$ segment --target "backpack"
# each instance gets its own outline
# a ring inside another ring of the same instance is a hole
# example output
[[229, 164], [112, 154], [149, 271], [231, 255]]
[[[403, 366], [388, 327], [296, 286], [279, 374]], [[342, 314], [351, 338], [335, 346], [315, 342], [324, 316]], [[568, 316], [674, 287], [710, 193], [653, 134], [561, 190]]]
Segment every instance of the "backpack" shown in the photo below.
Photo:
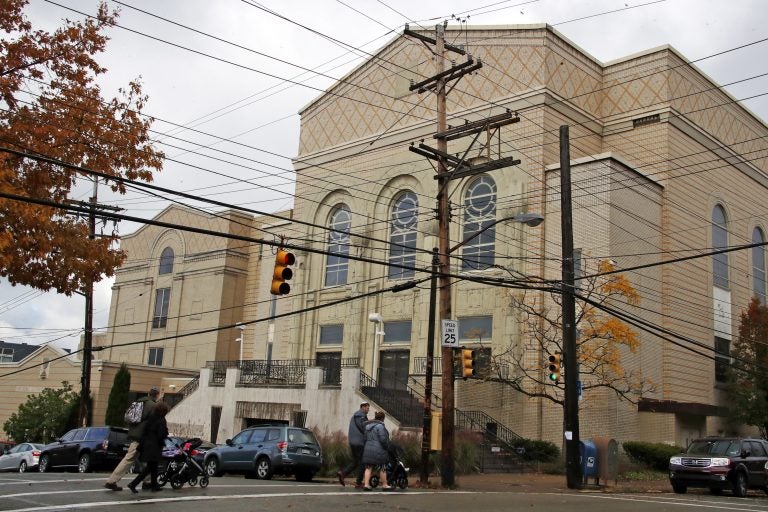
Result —
[[126, 411], [124, 415], [124, 420], [127, 424], [131, 425], [135, 425], [141, 422], [142, 418], [144, 402], [142, 401], [133, 401]]

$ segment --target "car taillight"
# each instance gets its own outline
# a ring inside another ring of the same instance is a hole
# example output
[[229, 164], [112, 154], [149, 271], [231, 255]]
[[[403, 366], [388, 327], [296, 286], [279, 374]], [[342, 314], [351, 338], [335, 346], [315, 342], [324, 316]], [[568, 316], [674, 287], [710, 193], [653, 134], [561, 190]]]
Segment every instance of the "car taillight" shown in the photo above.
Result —
[[105, 451], [107, 451], [109, 445], [109, 441], [105, 439], [101, 444], [101, 448]]
[[32, 456], [35, 457], [39, 457], [41, 452], [39, 451], [32, 451]]
[[277, 445], [278, 450], [284, 452], [287, 450], [288, 443], [284, 441], [280, 442], [278, 442]]

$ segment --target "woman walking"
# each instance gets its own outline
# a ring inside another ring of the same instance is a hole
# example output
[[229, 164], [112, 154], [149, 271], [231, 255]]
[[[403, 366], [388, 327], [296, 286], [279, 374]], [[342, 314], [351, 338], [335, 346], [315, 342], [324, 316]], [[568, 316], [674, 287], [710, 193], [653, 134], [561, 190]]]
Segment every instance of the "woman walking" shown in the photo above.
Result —
[[370, 481], [373, 470], [378, 470], [382, 490], [390, 490], [391, 488], [387, 482], [386, 465], [389, 459], [389, 434], [384, 424], [385, 414], [381, 410], [375, 413], [374, 419], [366, 424], [366, 440], [362, 460], [365, 466], [364, 479], [364, 491], [371, 491]]
[[163, 402], [158, 402], [153, 409], [149, 417], [138, 448], [140, 453], [139, 460], [145, 463], [144, 467], [132, 482], [128, 484], [128, 488], [134, 493], [138, 493], [136, 487], [149, 473], [151, 480], [151, 491], [154, 492], [162, 490], [157, 484], [158, 468], [158, 464], [162, 456], [162, 452], [165, 440], [168, 435], [167, 423], [165, 417], [169, 410], [169, 406]]

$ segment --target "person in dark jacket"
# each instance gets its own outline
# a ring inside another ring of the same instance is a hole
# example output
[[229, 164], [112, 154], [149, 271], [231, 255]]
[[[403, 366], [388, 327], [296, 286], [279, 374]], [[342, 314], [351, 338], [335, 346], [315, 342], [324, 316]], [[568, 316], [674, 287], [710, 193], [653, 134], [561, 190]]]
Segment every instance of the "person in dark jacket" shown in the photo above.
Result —
[[142, 415], [142, 420], [138, 423], [133, 425], [129, 425], [128, 436], [129, 446], [126, 454], [118, 465], [111, 474], [103, 487], [115, 491], [119, 491], [123, 489], [117, 484], [137, 459], [139, 442], [148, 419], [159, 398], [160, 390], [156, 387], [152, 387], [149, 392], [148, 396], [138, 399], [139, 402], [143, 402]]
[[353, 459], [349, 465], [338, 472], [337, 475], [340, 485], [345, 486], [345, 476], [356, 472], [356, 482], [355, 487], [360, 488], [363, 484], [363, 471], [362, 458], [365, 441], [365, 426], [368, 421], [367, 415], [370, 407], [369, 402], [362, 402], [358, 411], [355, 412], [349, 422], [348, 441], [350, 449]]
[[169, 406], [163, 402], [156, 404], [146, 424], [139, 446], [139, 460], [145, 463], [144, 468], [128, 486], [133, 493], [137, 493], [136, 487], [149, 473], [151, 480], [151, 491], [155, 492], [161, 490], [157, 483], [158, 469], [158, 464], [161, 459], [165, 440], [168, 435], [167, 423], [165, 417], [169, 410]]
[[381, 410], [375, 413], [374, 420], [370, 421], [365, 427], [366, 437], [362, 460], [365, 466], [364, 477], [364, 491], [371, 491], [370, 480], [373, 471], [378, 469], [379, 473], [379, 479], [382, 490], [389, 490], [392, 488], [388, 485], [386, 470], [385, 466], [389, 459], [389, 434], [384, 424], [385, 414]]

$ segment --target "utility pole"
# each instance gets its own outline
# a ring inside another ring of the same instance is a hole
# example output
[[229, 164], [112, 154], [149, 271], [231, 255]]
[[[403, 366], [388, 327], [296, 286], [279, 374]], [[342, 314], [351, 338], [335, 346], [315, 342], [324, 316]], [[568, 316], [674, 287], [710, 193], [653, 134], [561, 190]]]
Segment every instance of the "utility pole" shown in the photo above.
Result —
[[580, 460], [580, 440], [578, 410], [578, 385], [579, 375], [576, 337], [574, 288], [573, 233], [569, 140], [569, 127], [563, 124], [560, 128], [560, 167], [561, 213], [562, 263], [562, 299], [563, 345], [565, 372], [565, 393], [564, 416], [566, 456], [566, 475], [568, 488], [577, 489], [582, 488], [582, 476]]
[[[410, 146], [408, 150], [436, 161], [438, 238], [439, 286], [439, 314], [441, 320], [452, 320], [450, 265], [449, 255], [453, 251], [450, 247], [449, 227], [450, 223], [449, 190], [448, 184], [452, 180], [487, 172], [492, 170], [519, 164], [520, 160], [508, 157], [475, 165], [465, 160], [481, 132], [499, 131], [501, 126], [519, 121], [519, 117], [509, 112], [473, 122], [466, 122], [457, 127], [448, 128], [446, 104], [446, 84], [458, 80], [482, 67], [482, 61], [474, 60], [464, 49], [445, 42], [445, 24], [436, 26], [436, 35], [434, 39], [410, 30], [406, 24], [404, 34], [434, 46], [434, 56], [436, 63], [436, 75], [410, 86], [410, 90], [419, 92], [432, 91], [436, 94], [437, 118], [436, 149], [422, 143], [417, 146]], [[455, 484], [454, 459], [454, 441], [455, 419], [453, 355], [454, 347], [442, 346], [442, 413], [441, 486], [452, 488]], [[476, 136], [461, 158], [448, 153], [448, 141], [472, 135]], [[468, 56], [464, 63], [445, 68], [446, 55], [448, 51]]]
[[[91, 365], [93, 346], [93, 290], [94, 276], [89, 274], [86, 278], [82, 294], [85, 299], [85, 309], [81, 379], [81, 390], [78, 415], [78, 425], [87, 427], [91, 420], [92, 411], [90, 409]], [[93, 192], [88, 202], [72, 202], [81, 206], [87, 206], [89, 210], [88, 218], [89, 240], [96, 239], [96, 210], [120, 211], [122, 208], [106, 205], [97, 204], [98, 178], [94, 177]]]
[[428, 483], [429, 477], [429, 461], [431, 449], [431, 423], [432, 419], [431, 408], [431, 404], [435, 337], [435, 322], [437, 286], [437, 274], [439, 263], [439, 248], [433, 248], [431, 274], [430, 280], [429, 321], [427, 340], [426, 367], [425, 372], [425, 390], [424, 411], [422, 435], [422, 448], [420, 482], [424, 484]]

